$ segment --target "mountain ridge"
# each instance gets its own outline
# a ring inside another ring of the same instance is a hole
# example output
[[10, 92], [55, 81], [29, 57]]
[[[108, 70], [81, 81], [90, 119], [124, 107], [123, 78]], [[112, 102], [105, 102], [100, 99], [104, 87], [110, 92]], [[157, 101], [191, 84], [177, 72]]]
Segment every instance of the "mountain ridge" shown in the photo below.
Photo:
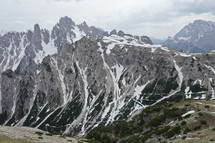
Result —
[[194, 22], [187, 25], [182, 29], [173, 37], [169, 37], [164, 43], [168, 47], [171, 49], [175, 49], [175, 50], [179, 51], [181, 50], [185, 52], [196, 53], [208, 52], [215, 49], [214, 45], [215, 45], [214, 41], [215, 29], [215, 22], [200, 20], [195, 20]]
[[[110, 35], [104, 36], [107, 34], [99, 29], [92, 32], [85, 22], [78, 27], [68, 17], [64, 17], [53, 29], [52, 34], [48, 31], [39, 29], [39, 25], [35, 25], [34, 32], [28, 31], [27, 35], [23, 34], [11, 34], [17, 42], [10, 43], [11, 40], [1, 40], [7, 45], [4, 49], [7, 54], [2, 54], [4, 63], [1, 67], [3, 70], [1, 76], [1, 104], [0, 123], [16, 126], [28, 126], [59, 134], [68, 135], [78, 135], [83, 136], [90, 130], [95, 127], [105, 125], [109, 125], [118, 120], [129, 120], [136, 113], [149, 106], [178, 99], [196, 98], [209, 99], [214, 99], [214, 76], [215, 72], [214, 53], [202, 54], [188, 54], [169, 50], [165, 45], [151, 45], [151, 40], [146, 37], [135, 36], [119, 31], [113, 30]], [[25, 53], [24, 58], [20, 59], [20, 63], [15, 70], [10, 70], [10, 63], [5, 55], [9, 55], [10, 51], [14, 51], [14, 47], [23, 48], [22, 52]], [[25, 46], [20, 46], [19, 41], [16, 36], [20, 37], [24, 35], [23, 42]], [[55, 48], [55, 54], [47, 54], [45, 50]], [[6, 39], [11, 39], [11, 37], [2, 37]], [[6, 48], [12, 45], [10, 50]]]

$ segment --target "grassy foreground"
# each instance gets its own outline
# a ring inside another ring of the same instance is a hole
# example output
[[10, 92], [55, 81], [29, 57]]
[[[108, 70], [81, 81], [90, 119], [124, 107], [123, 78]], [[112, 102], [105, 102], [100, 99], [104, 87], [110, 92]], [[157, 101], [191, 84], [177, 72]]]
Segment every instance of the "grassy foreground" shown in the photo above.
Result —
[[7, 136], [0, 135], [0, 143], [32, 143], [34, 142], [30, 142], [22, 139], [14, 139]]

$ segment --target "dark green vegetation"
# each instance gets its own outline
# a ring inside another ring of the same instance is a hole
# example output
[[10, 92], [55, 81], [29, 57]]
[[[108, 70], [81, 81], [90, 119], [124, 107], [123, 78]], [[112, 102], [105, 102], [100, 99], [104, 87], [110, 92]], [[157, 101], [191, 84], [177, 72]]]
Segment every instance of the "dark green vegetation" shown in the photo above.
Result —
[[43, 135], [43, 132], [38, 131], [34, 132], [40, 136]]
[[[118, 141], [122, 143], [132, 143], [155, 142], [188, 142], [187, 138], [197, 138], [201, 139], [205, 136], [207, 136], [207, 141], [213, 140], [215, 136], [215, 115], [213, 112], [215, 109], [215, 107], [210, 105], [215, 105], [215, 101], [195, 100], [185, 100], [181, 101], [157, 105], [144, 109], [140, 114], [135, 117], [131, 121], [125, 122], [121, 122], [110, 126], [102, 127], [97, 127], [92, 130], [88, 133], [86, 137], [89, 143], [115, 143]], [[187, 114], [186, 116], [181, 116], [184, 114], [192, 110], [194, 113]]]

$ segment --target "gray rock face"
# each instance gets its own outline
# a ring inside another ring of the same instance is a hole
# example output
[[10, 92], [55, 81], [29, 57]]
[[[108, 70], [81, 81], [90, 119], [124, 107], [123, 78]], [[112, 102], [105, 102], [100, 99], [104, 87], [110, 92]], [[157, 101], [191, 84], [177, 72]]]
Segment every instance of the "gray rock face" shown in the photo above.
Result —
[[[38, 25], [35, 25], [35, 31], [24, 33], [8, 33], [1, 38], [0, 43], [9, 46], [2, 48], [3, 63], [1, 68], [6, 70], [1, 74], [0, 115], [0, 123], [21, 126], [29, 126], [49, 131], [66, 135], [83, 135], [89, 130], [97, 126], [111, 124], [117, 121], [128, 120], [143, 109], [148, 106], [172, 100], [190, 98], [215, 99], [214, 93], [215, 57], [213, 52], [206, 54], [185, 54], [168, 50], [168, 48], [161, 45], [149, 45], [147, 37], [134, 36], [120, 32], [115, 32], [115, 34], [104, 36], [106, 32], [93, 38], [87, 34], [100, 33], [100, 28], [91, 33], [86, 23], [84, 23], [78, 26], [66, 17], [70, 24], [65, 24], [64, 18], [54, 27], [51, 33], [46, 30], [40, 29]], [[4, 60], [9, 58], [4, 55], [17, 55], [19, 48], [25, 50], [21, 51], [23, 55], [17, 68], [9, 69], [11, 63]], [[55, 47], [55, 53], [47, 55], [46, 52]], [[68, 26], [64, 29], [62, 25]], [[84, 33], [87, 36], [80, 36]], [[14, 41], [11, 47], [11, 40]]]
[[[1, 73], [9, 69], [11, 69], [17, 73], [23, 74], [26, 69], [30, 65], [38, 66], [46, 56], [55, 54], [56, 53], [61, 53], [61, 52], [67, 43], [73, 43], [78, 40], [79, 40], [84, 36], [88, 36], [92, 38], [98, 38], [105, 35], [108, 35], [108, 33], [98, 28], [94, 27], [88, 27], [85, 22], [85, 29], [80, 29], [79, 26], [74, 23], [69, 17], [64, 17], [60, 19], [59, 23], [55, 26], [51, 32], [45, 29], [40, 29], [38, 24], [35, 25], [33, 31], [21, 32], [20, 33], [16, 32], [1, 32], [0, 41], [0, 73]], [[0, 94], [0, 114], [2, 113], [1, 102], [1, 91]], [[0, 84], [0, 91], [1, 89], [1, 82]], [[89, 30], [89, 33], [85, 32]]]
[[90, 129], [97, 126], [111, 124], [115, 121], [120, 120], [127, 120], [144, 108], [151, 105], [176, 99], [193, 98], [202, 98], [215, 99], [214, 92], [214, 83], [215, 67], [214, 58], [215, 53], [194, 55], [188, 55], [181, 53], [169, 51], [166, 47], [158, 46], [154, 46], [138, 42], [135, 38], [121, 37], [116, 35], [112, 35], [95, 40], [85, 37], [78, 41], [72, 44], [66, 44], [60, 54], [45, 57], [41, 64], [37, 66], [31, 64], [25, 69], [24, 74], [17, 73], [10, 70], [6, 71], [2, 74], [2, 123], [16, 125], [30, 126], [66, 135], [72, 135], [76, 134], [83, 135]]
[[172, 38], [170, 37], [164, 44], [171, 49], [174, 49], [178, 51], [183, 51], [193, 53], [207, 52], [213, 50], [215, 50], [215, 24], [214, 22], [199, 20], [197, 20], [192, 23], [186, 26], [180, 31]]

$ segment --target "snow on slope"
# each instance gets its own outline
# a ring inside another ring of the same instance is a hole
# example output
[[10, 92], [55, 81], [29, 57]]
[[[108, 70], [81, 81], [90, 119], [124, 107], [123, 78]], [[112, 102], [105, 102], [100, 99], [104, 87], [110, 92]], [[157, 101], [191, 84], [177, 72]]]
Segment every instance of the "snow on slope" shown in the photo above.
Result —
[[183, 117], [187, 116], [186, 115], [195, 113], [195, 111], [193, 110], [191, 110], [186, 113], [181, 116]]
[[110, 36], [105, 36], [103, 37], [103, 41], [109, 45], [106, 48], [106, 54], [111, 54], [111, 50], [117, 45], [121, 47], [119, 48], [123, 48], [124, 45], [135, 46], [148, 48], [152, 48], [151, 49], [153, 53], [157, 48], [160, 48], [165, 51], [169, 51], [169, 49], [168, 48], [161, 45], [155, 45], [145, 44], [145, 43], [138, 40], [132, 37], [128, 36], [122, 36], [124, 37], [116, 35], [112, 35]]
[[182, 67], [179, 67], [174, 59], [173, 60], [174, 66], [178, 73], [179, 83], [178, 81], [179, 87], [176, 89], [178, 90], [176, 90], [172, 93], [167, 96], [165, 96], [162, 98], [156, 101], [153, 105], [154, 105], [164, 100], [165, 99], [166, 99], [174, 95], [179, 91], [181, 90], [181, 88], [183, 80], [183, 73], [181, 71]]

